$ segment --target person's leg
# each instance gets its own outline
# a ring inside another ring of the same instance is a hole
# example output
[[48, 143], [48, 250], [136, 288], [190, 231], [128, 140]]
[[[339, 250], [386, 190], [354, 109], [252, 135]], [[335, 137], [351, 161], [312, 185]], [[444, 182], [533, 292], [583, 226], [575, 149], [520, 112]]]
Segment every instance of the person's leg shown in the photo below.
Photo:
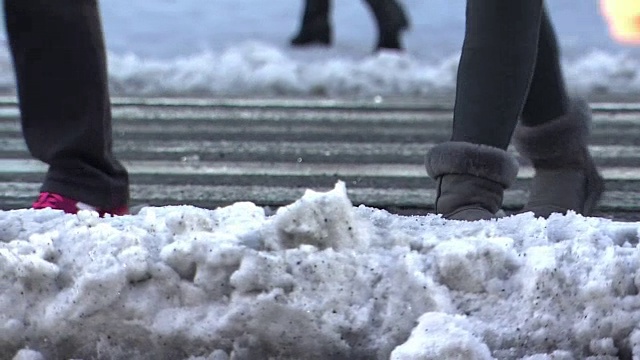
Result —
[[452, 141], [461, 141], [507, 149], [527, 96], [536, 60], [540, 26], [543, 7], [542, 0], [468, 0], [465, 36], [458, 71], [453, 126]]
[[290, 42], [292, 46], [319, 45], [330, 45], [332, 41], [332, 32], [329, 19], [331, 5], [329, 0], [305, 0], [305, 4], [303, 12], [302, 21], [299, 32]]
[[400, 39], [402, 31], [408, 29], [409, 25], [409, 21], [401, 5], [395, 0], [365, 0], [376, 20], [378, 31], [378, 38], [376, 50], [385, 49], [402, 49], [403, 47]]
[[112, 154], [111, 117], [105, 51], [97, 0], [5, 0], [4, 5], [9, 41], [14, 61], [23, 131], [28, 148], [34, 157], [48, 164], [49, 168], [41, 192], [53, 193], [82, 202], [103, 210], [126, 208], [129, 198], [128, 173]]
[[514, 143], [520, 154], [531, 161], [535, 170], [528, 201], [523, 211], [532, 211], [535, 215], [546, 217], [555, 212], [566, 213], [569, 209], [588, 216], [592, 212], [604, 189], [604, 181], [598, 172], [588, 149], [588, 141], [591, 113], [588, 103], [579, 99], [571, 99], [567, 93], [560, 63], [559, 50], [554, 30], [546, 10], [543, 17], [541, 26], [537, 60], [531, 87], [523, 111], [520, 124], [515, 130]]
[[528, 95], [522, 111], [521, 122], [527, 126], [536, 126], [557, 118], [567, 113], [570, 101], [566, 88], [559, 57], [560, 57], [556, 36], [550, 19], [547, 10], [543, 9], [539, 36], [537, 57], [533, 75]]
[[501, 208], [504, 190], [514, 182], [517, 174], [518, 164], [515, 158], [506, 151], [524, 104], [529, 88], [534, 68], [543, 7], [542, 0], [467, 0], [465, 37], [458, 72], [452, 141], [432, 147], [426, 158], [427, 173], [439, 182], [435, 210], [449, 218], [466, 220], [489, 219]]

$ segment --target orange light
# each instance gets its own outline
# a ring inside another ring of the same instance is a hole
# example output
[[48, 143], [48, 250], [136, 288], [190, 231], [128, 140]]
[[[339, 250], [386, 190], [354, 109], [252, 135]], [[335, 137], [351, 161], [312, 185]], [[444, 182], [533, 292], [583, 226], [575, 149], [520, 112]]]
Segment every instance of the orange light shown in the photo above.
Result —
[[614, 39], [624, 44], [640, 45], [640, 0], [601, 0], [600, 4], [600, 8], [609, 26], [609, 31]]

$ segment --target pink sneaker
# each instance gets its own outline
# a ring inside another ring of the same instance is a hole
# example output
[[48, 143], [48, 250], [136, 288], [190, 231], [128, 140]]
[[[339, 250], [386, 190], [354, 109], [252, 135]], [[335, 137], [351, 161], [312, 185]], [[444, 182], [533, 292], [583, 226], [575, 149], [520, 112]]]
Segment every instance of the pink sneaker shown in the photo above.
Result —
[[107, 214], [120, 216], [121, 215], [125, 215], [129, 213], [128, 207], [124, 206], [112, 209], [98, 209], [92, 206], [54, 193], [42, 192], [32, 206], [33, 209], [43, 209], [48, 208], [62, 210], [66, 213], [75, 214], [80, 210], [89, 210], [98, 212], [99, 216], [103, 217]]

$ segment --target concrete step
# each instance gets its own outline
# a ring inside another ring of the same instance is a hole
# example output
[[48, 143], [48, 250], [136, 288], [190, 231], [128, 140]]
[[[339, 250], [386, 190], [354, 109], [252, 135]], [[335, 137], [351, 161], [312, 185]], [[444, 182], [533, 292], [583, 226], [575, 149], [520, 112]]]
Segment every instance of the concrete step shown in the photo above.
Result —
[[[424, 155], [429, 148], [448, 139], [451, 125], [451, 104], [435, 101], [392, 101], [285, 99], [196, 99], [121, 98], [113, 100], [114, 128], [114, 151], [131, 173], [133, 203], [162, 206], [185, 204], [212, 208], [240, 201], [249, 201], [274, 208], [295, 201], [308, 188], [323, 190], [331, 189], [336, 181], [345, 181], [353, 204], [379, 207], [405, 214], [424, 214], [433, 210], [434, 184], [426, 175], [423, 165]], [[607, 191], [598, 209], [598, 215], [618, 219], [640, 219], [640, 103], [591, 103], [594, 110], [593, 136], [590, 146], [607, 182]], [[27, 207], [32, 202], [47, 167], [31, 158], [20, 133], [19, 114], [15, 98], [0, 98], [0, 205], [4, 210]], [[526, 189], [534, 172], [523, 159], [517, 185], [505, 194], [505, 209], [515, 211], [523, 205], [527, 195]]]

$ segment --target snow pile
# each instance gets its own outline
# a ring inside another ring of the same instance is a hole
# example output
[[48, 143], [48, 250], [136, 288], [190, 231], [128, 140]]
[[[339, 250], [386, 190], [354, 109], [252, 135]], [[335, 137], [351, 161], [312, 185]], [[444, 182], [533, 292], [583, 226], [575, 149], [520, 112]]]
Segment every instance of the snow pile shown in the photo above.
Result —
[[640, 256], [637, 223], [622, 223], [570, 214], [544, 220], [525, 214], [496, 220], [470, 223], [443, 220], [439, 216], [405, 217], [370, 208], [352, 206], [342, 182], [327, 194], [309, 191], [301, 199], [270, 216], [252, 203], [237, 203], [214, 211], [187, 206], [145, 208], [137, 215], [102, 219], [88, 212], [68, 216], [52, 210], [24, 210], [0, 212], [0, 358], [22, 360], [71, 358], [126, 359], [492, 359], [607, 359], [640, 357], [640, 296]]

